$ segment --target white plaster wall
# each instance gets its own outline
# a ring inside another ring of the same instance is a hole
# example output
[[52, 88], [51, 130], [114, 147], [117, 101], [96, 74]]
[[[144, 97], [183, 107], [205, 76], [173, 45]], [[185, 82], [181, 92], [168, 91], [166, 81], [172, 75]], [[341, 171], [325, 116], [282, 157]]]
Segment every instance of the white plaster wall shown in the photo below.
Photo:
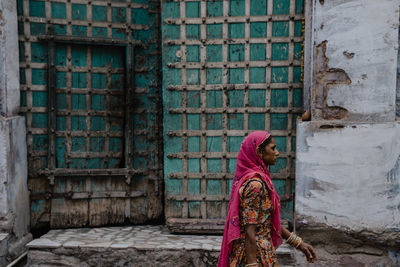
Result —
[[297, 132], [296, 187], [296, 217], [306, 223], [308, 219], [312, 220], [311, 224], [315, 222], [329, 225], [335, 227], [343, 227], [356, 231], [369, 229], [375, 232], [391, 229], [400, 229], [400, 124], [396, 123], [372, 124], [348, 124], [341, 128], [320, 129], [320, 125], [327, 125], [323, 122], [299, 122]]
[[[399, 9], [399, 0], [328, 0], [322, 1], [314, 0], [312, 40], [315, 46], [327, 40], [327, 48], [326, 55], [329, 60], [329, 67], [343, 69], [352, 81], [351, 85], [336, 85], [329, 89], [327, 100], [328, 106], [339, 106], [349, 110], [349, 118], [379, 122], [383, 120], [392, 122], [395, 118], [396, 79], [398, 39]], [[347, 58], [343, 52], [354, 53], [354, 58]]]
[[8, 134], [9, 136], [9, 129], [7, 124], [2, 120], [0, 120], [0, 220], [6, 217], [8, 212], [7, 190], [8, 184], [8, 163], [7, 156], [9, 152], [10, 148]]
[[20, 116], [16, 117], [6, 118], [0, 116], [0, 230], [13, 232], [17, 238], [20, 238], [29, 232], [29, 193], [27, 183], [27, 156], [26, 141], [25, 118]]
[[[400, 118], [400, 49], [398, 50], [397, 65], [397, 83], [396, 100], [396, 115], [399, 120]], [[400, 35], [399, 37], [399, 43], [400, 41]], [[400, 29], [399, 27], [399, 31], [400, 33]], [[400, 7], [399, 10], [400, 12]], [[399, 45], [400, 47], [400, 44]]]
[[14, 116], [18, 114], [20, 103], [19, 65], [18, 34], [17, 20], [16, 1], [8, 0], [0, 0], [0, 111], [3, 116]]
[[29, 205], [29, 195], [27, 183], [27, 155], [25, 118], [18, 115], [20, 104], [19, 61], [16, 0], [0, 0], [0, 232], [7, 233], [4, 242], [0, 242], [0, 249], [2, 252], [0, 256], [0, 265], [5, 266], [6, 263], [20, 255], [26, 250], [25, 245], [32, 237], [29, 233], [29, 218], [30, 214]]

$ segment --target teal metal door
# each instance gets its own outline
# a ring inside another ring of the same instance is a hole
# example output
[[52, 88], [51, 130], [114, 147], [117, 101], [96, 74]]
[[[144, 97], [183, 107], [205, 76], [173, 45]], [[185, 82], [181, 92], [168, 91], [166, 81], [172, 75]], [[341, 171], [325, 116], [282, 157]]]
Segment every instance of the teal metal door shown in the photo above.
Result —
[[256, 130], [268, 130], [274, 136], [281, 154], [275, 166], [271, 167], [272, 176], [282, 202], [282, 218], [288, 220], [293, 219], [294, 170], [296, 117], [302, 112], [302, 44], [303, 0], [217, 0], [213, 1], [162, 1], [164, 133], [165, 210], [168, 226], [174, 232], [220, 232], [223, 228], [227, 210], [232, 179], [235, 169], [237, 152], [244, 137], [250, 132]]
[[158, 64], [158, 45], [157, 22], [159, 3], [142, 0], [129, 2], [121, 1], [58, 1], [18, 0], [20, 55], [21, 99], [22, 111], [27, 118], [29, 165], [29, 187], [31, 191], [31, 228], [49, 227], [53, 228], [109, 225], [125, 223], [143, 223], [162, 217], [162, 199], [160, 177], [162, 177], [160, 123], [161, 101], [157, 83], [160, 79]]

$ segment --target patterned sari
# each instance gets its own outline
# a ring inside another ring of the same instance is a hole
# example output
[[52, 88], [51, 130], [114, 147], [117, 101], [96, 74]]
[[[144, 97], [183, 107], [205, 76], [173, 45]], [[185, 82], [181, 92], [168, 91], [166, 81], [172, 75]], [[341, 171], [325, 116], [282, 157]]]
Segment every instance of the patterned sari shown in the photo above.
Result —
[[247, 265], [247, 260], [245, 250], [245, 232], [244, 230], [246, 225], [254, 224], [257, 225], [256, 232], [257, 254], [256, 253], [258, 265], [264, 267], [268, 266], [275, 267], [278, 265], [275, 249], [272, 244], [271, 233], [271, 220], [272, 204], [270, 200], [269, 194], [264, 183], [260, 178], [255, 177], [245, 181], [239, 190], [240, 200], [240, 220], [241, 234], [240, 238], [233, 241], [233, 247], [229, 259], [229, 267], [241, 267]]

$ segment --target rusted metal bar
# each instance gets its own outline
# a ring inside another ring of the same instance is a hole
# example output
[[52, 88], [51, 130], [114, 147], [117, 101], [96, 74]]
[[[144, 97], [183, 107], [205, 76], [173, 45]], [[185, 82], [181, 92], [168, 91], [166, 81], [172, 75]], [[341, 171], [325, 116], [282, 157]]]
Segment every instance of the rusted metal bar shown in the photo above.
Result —
[[49, 142], [48, 149], [48, 168], [49, 170], [48, 177], [50, 185], [54, 185], [54, 169], [56, 168], [55, 161], [55, 139], [56, 117], [56, 113], [55, 108], [56, 104], [55, 75], [55, 66], [54, 61], [55, 45], [54, 41], [48, 41], [48, 83], [47, 87], [48, 91], [48, 104], [49, 102], [48, 111], [48, 138]]
[[[74, 132], [73, 136], [76, 137], [84, 137], [88, 136], [95, 137], [103, 137], [107, 136], [112, 137], [121, 137], [124, 135], [118, 132], [110, 134], [109, 133], [101, 132], [81, 131], [83, 132]], [[56, 134], [57, 137], [70, 136], [72, 131], [64, 130], [66, 131], [57, 131]], [[116, 153], [123, 153], [121, 152], [113, 152]], [[93, 153], [97, 153], [95, 152], [90, 152]], [[39, 133], [38, 131], [37, 133]]]
[[[181, 152], [179, 153], [169, 153], [167, 154], [167, 158], [171, 159], [176, 158], [181, 158], [179, 159], [188, 158], [200, 158], [204, 157], [209, 158], [224, 158], [222, 157], [231, 158], [236, 158], [238, 153], [234, 152], [205, 152], [201, 154], [197, 152]], [[280, 157], [290, 157], [295, 156], [295, 152], [280, 152]]]
[[[276, 21], [282, 21], [301, 20], [304, 16], [299, 14], [295, 15], [284, 15], [268, 14], [263, 16], [249, 16], [249, 19], [245, 16], [232, 16], [224, 17], [226, 16], [216, 17], [207, 17], [205, 22], [205, 24], [228, 23], [248, 23], [255, 22]], [[203, 18], [199, 18], [181, 17], [179, 18], [168, 18], [163, 20], [164, 23], [170, 25], [194, 24], [203, 24]]]
[[84, 115], [97, 116], [101, 116], [110, 115], [110, 116], [122, 118], [123, 116], [123, 112], [113, 111], [71, 111], [67, 110], [69, 111], [57, 111], [57, 114], [63, 116], [75, 116]]
[[[203, 180], [209, 179], [216, 180], [233, 179], [235, 175], [228, 173], [225, 174], [221, 173], [214, 173], [208, 172], [207, 174], [187, 172], [173, 173], [172, 172], [168, 174], [168, 178], [173, 179], [205, 179]], [[272, 179], [286, 179], [291, 180], [294, 176], [294, 172], [289, 172], [290, 176], [285, 169], [282, 169], [282, 170], [276, 173], [271, 174]], [[226, 178], [223, 176], [226, 175]]]
[[40, 193], [31, 195], [31, 200], [36, 200], [54, 198], [58, 199], [62, 198], [70, 200], [89, 199], [96, 199], [119, 198], [131, 198], [146, 197], [147, 193], [144, 191], [131, 190], [129, 191], [109, 191], [87, 192], [75, 192], [71, 191], [64, 193]]
[[[197, 69], [201, 68], [203, 63], [205, 68], [210, 68], [234, 67], [239, 67], [243, 68], [248, 67], [286, 67], [289, 65], [296, 66], [300, 67], [302, 65], [302, 61], [298, 60], [283, 60], [279, 61], [267, 60], [261, 61], [254, 61], [232, 62], [204, 62], [206, 63], [192, 62], [188, 63], [186, 62], [182, 62], [168, 63], [167, 67], [172, 69], [175, 68]], [[223, 87], [220, 84], [219, 87]]]
[[[203, 85], [204, 90], [208, 91], [209, 90], [222, 90], [220, 89], [226, 90], [251, 89], [260, 89], [260, 85], [261, 84], [247, 84], [249, 85], [241, 84], [232, 84], [222, 85], [206, 84], [208, 85]], [[289, 87], [300, 89], [302, 88], [302, 84], [296, 83], [266, 83], [262, 85], [261, 86], [265, 86], [265, 89], [285, 89]], [[169, 85], [166, 90], [173, 91], [199, 91], [200, 89], [198, 85], [188, 85], [184, 86], [180, 85]]]
[[143, 43], [139, 40], [124, 40], [111, 38], [89, 37], [74, 36], [62, 35], [40, 35], [36, 38], [41, 41], [50, 41], [62, 43], [84, 44], [89, 45], [89, 44], [94, 45], [108, 45], [125, 46], [132, 45], [143, 46]]
[[[210, 201], [217, 201], [219, 202], [224, 201], [228, 202], [229, 200], [229, 196], [227, 195], [217, 195], [202, 194], [198, 195], [173, 195], [167, 196], [166, 200], [186, 201], [203, 201], [201, 200]], [[289, 195], [284, 194], [280, 194], [279, 196], [281, 201], [289, 201], [293, 199], [293, 197]]]
[[46, 169], [38, 171], [38, 174], [43, 175], [66, 176], [123, 176], [130, 175], [128, 176], [145, 175], [146, 171], [142, 170], [138, 170], [131, 168], [108, 169], [81, 169], [61, 168], [58, 168], [54, 169]]
[[[209, 136], [207, 137], [216, 136], [221, 136], [225, 134], [229, 136], [242, 136], [240, 137], [246, 136], [249, 132], [250, 134], [251, 130], [245, 129], [243, 130], [227, 130], [226, 133], [222, 130], [194, 130], [186, 131], [180, 130], [170, 131], [167, 133], [168, 137], [183, 136], [185, 135], [190, 136]], [[270, 132], [272, 136], [285, 136], [290, 134], [290, 136], [295, 136], [295, 133], [291, 130], [271, 130], [268, 132]]]
[[[191, 45], [202, 45], [233, 44], [245, 44], [248, 42], [244, 39], [227, 40], [219, 39], [207, 39], [199, 40], [193, 39], [189, 39], [187, 40], [164, 40], [163, 43], [165, 45], [180, 45], [184, 44]], [[268, 43], [295, 42], [303, 42], [304, 38], [302, 37], [268, 37], [266, 38], [253, 38], [249, 39], [248, 43]]]
[[[125, 168], [132, 168], [132, 159], [133, 155], [132, 151], [133, 143], [132, 137], [133, 133], [132, 118], [131, 114], [132, 112], [132, 89], [134, 85], [134, 77], [133, 73], [134, 65], [134, 46], [128, 45], [126, 48], [127, 59], [126, 76], [125, 105], [125, 135], [124, 133], [125, 139]], [[126, 177], [126, 183], [130, 185], [131, 179], [131, 175], [127, 174]]]
[[[213, 113], [211, 114], [218, 113], [240, 113], [245, 112], [247, 108], [227, 108], [222, 108], [170, 108], [169, 111], [172, 114], [193, 113], [193, 114], [206, 113]], [[302, 108], [298, 107], [276, 107], [272, 109], [268, 107], [261, 107], [259, 108], [253, 108], [251, 109], [251, 113], [265, 113], [269, 112], [286, 114], [291, 113], [300, 113], [302, 112]]]
[[[162, 86], [160, 86], [159, 81], [162, 81], [162, 67], [161, 60], [156, 60], [156, 67], [157, 71], [156, 76], [156, 80], [149, 86], [154, 88], [157, 96], [160, 96], [155, 99], [158, 107], [160, 107], [155, 113], [156, 122], [153, 126], [154, 136], [155, 140], [152, 142], [155, 142], [158, 153], [156, 153], [157, 160], [154, 167], [150, 166], [149, 165], [149, 169], [152, 170], [152, 175], [149, 179], [154, 177], [154, 188], [155, 186], [154, 195], [159, 196], [163, 191], [159, 189], [163, 184], [164, 171], [163, 164], [163, 123], [162, 94], [161, 90]], [[157, 5], [156, 12], [157, 19], [155, 24], [156, 32], [156, 39], [155, 41], [156, 53], [162, 54], [161, 44], [162, 40], [161, 33], [161, 8], [160, 1], [156, 1]]]

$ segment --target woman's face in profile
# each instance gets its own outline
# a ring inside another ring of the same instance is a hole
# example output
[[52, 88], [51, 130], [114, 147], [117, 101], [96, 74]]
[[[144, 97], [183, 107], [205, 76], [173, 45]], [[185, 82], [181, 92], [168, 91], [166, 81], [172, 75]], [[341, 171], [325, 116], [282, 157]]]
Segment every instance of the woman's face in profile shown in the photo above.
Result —
[[267, 166], [268, 165], [275, 165], [276, 162], [279, 155], [279, 152], [276, 147], [276, 143], [274, 139], [273, 137], [268, 145], [267, 144], [263, 150], [257, 152], [257, 153]]

